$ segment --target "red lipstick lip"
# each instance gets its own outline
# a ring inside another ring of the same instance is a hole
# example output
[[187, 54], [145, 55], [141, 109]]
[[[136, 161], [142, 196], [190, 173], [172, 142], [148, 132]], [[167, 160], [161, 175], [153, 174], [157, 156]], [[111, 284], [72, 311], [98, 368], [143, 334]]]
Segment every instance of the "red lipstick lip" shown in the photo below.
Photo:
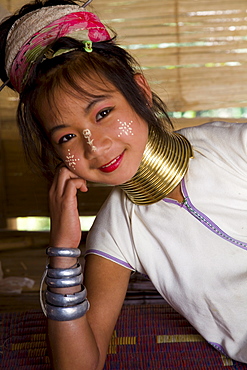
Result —
[[122, 160], [124, 153], [122, 153], [122, 154], [118, 156], [108, 163], [100, 167], [99, 170], [103, 172], [108, 173], [115, 171], [119, 166]]

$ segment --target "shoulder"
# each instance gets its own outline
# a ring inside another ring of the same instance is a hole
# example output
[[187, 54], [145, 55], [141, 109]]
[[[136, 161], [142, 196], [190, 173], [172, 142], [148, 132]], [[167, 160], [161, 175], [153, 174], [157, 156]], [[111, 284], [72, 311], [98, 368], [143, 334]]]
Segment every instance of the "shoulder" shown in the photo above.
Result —
[[[115, 187], [110, 194], [102, 206], [97, 215], [88, 236], [88, 240], [93, 240], [91, 239], [106, 237], [115, 239], [114, 234], [122, 234], [128, 230], [129, 226], [129, 208], [131, 205], [129, 200], [123, 191], [119, 188]], [[101, 230], [101, 235], [98, 235], [97, 230]]]
[[104, 218], [105, 216], [107, 219], [107, 215], [110, 214], [118, 213], [119, 217], [122, 214], [128, 213], [129, 207], [132, 204], [125, 194], [118, 186], [114, 187], [106, 200], [103, 204], [98, 214], [98, 216], [104, 214]]
[[131, 206], [132, 204], [122, 190], [115, 187], [101, 208], [96, 217], [91, 229], [90, 230], [87, 237], [86, 248], [86, 255], [91, 254], [95, 254], [110, 260], [130, 270], [135, 270], [135, 262], [131, 229]]
[[191, 143], [195, 153], [195, 151], [199, 153], [204, 157], [215, 163], [222, 165], [226, 168], [236, 171], [242, 176], [246, 176], [247, 156], [247, 123], [234, 123], [218, 121], [214, 122], [210, 122], [199, 126], [179, 130], [178, 132], [185, 136]]
[[210, 122], [203, 124], [199, 126], [184, 128], [178, 131], [180, 133], [186, 137], [193, 143], [194, 142], [199, 144], [200, 142], [217, 144], [226, 143], [230, 144], [228, 141], [229, 139], [234, 140], [234, 143], [238, 142], [240, 145], [243, 141], [246, 146], [247, 136], [247, 123], [240, 123], [236, 122], [234, 123], [230, 122], [218, 121], [213, 121], [215, 122]]

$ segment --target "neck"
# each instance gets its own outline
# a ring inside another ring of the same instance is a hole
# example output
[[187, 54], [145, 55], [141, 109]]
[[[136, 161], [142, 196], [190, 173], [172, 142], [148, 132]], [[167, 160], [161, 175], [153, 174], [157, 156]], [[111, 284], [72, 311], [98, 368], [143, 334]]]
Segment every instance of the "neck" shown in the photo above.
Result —
[[155, 203], [164, 198], [169, 194], [173, 192], [175, 188], [179, 185], [188, 168], [189, 160], [192, 156], [192, 147], [185, 137], [177, 133], [165, 133], [162, 135], [151, 129], [149, 135], [148, 141], [146, 145], [141, 163], [137, 172], [130, 180], [120, 186], [132, 202], [136, 204], [142, 205]]

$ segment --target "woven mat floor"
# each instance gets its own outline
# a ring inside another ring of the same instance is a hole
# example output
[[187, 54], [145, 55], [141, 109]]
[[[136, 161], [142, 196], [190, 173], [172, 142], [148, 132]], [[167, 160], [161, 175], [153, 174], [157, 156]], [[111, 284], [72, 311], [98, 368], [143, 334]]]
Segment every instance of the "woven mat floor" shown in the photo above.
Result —
[[[229, 359], [222, 355], [208, 344], [203, 339], [187, 321], [166, 304], [156, 304], [152, 305], [124, 305], [115, 329], [109, 349], [108, 355], [104, 370], [142, 370], [149, 369], [153, 370], [166, 369], [186, 369], [191, 370], [214, 369], [237, 370], [247, 369], [247, 365]], [[0, 362], [0, 369], [9, 370], [46, 370], [51, 369], [47, 352], [45, 338], [45, 320], [43, 314], [38, 310], [25, 312], [0, 314], [1, 323], [0, 336], [1, 349]]]

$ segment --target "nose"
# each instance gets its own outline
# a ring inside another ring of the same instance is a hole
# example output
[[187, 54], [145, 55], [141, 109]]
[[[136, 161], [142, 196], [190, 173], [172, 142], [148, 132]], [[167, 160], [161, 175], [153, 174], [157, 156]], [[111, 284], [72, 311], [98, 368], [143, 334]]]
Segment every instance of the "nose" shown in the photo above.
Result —
[[98, 132], [93, 132], [88, 129], [84, 129], [82, 133], [84, 140], [85, 146], [84, 144], [85, 150], [85, 157], [88, 159], [92, 159], [97, 156], [103, 155], [104, 154], [110, 149], [112, 145], [112, 141], [110, 137], [106, 136], [102, 131], [103, 130], [98, 130]]

